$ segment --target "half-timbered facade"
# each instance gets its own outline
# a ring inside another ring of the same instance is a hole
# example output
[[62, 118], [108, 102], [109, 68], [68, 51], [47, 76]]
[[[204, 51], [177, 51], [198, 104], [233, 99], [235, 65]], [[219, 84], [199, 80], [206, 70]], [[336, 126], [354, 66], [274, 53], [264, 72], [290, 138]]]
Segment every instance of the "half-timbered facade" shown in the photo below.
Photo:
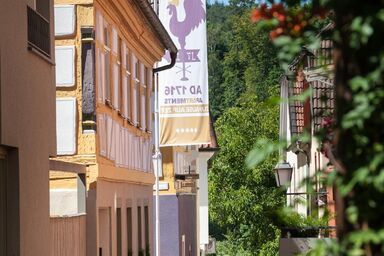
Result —
[[152, 202], [153, 186], [155, 179], [152, 168], [152, 113], [151, 100], [154, 80], [153, 75], [156, 64], [163, 56], [166, 50], [177, 51], [171, 40], [158, 19], [149, 2], [142, 0], [127, 1], [119, 0], [72, 0], [55, 0], [55, 11], [62, 16], [56, 16], [56, 56], [60, 56], [56, 65], [60, 67], [57, 71], [57, 122], [59, 159], [87, 165], [87, 255], [149, 255], [153, 250], [153, 209]]

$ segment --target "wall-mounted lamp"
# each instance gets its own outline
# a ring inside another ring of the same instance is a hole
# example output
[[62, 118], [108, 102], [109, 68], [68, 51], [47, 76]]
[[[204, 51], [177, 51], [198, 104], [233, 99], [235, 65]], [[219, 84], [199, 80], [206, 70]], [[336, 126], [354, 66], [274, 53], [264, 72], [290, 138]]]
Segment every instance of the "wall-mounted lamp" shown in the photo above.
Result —
[[275, 166], [274, 171], [275, 176], [277, 185], [278, 187], [285, 186], [289, 186], [291, 182], [292, 175], [293, 169], [290, 165], [289, 163], [285, 162], [281, 163], [279, 163]]

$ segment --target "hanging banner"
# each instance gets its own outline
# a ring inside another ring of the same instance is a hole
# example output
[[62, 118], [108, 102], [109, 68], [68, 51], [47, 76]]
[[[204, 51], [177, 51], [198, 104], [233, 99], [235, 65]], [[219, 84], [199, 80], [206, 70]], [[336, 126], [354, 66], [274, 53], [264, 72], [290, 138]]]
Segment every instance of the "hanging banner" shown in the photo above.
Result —
[[[159, 6], [159, 15], [160, 19], [178, 48], [178, 56], [175, 66], [171, 69], [159, 73], [159, 100], [160, 134], [160, 146], [210, 144], [210, 125], [208, 98], [208, 78], [207, 55], [206, 30], [206, 17], [205, 0], [174, 0], [170, 1], [162, 0]], [[169, 53], [159, 65], [165, 65], [170, 63]]]

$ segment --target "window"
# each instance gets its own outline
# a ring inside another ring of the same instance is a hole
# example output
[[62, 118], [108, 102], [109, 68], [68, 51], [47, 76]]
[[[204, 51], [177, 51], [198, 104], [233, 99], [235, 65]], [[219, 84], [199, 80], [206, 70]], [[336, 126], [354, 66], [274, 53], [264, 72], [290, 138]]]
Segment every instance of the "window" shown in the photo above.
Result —
[[73, 35], [75, 32], [75, 9], [74, 5], [55, 5], [54, 9], [55, 29], [55, 36], [60, 36]]
[[101, 11], [96, 10], [95, 19], [96, 19], [95, 34], [96, 40], [100, 43], [104, 42], [103, 41], [103, 32], [104, 34], [103, 27], [103, 17], [100, 12]]
[[95, 116], [95, 94], [94, 71], [94, 54], [93, 43], [87, 37], [92, 34], [93, 28], [82, 28], [82, 53], [81, 57], [82, 61], [82, 128], [84, 133], [94, 132], [96, 127]]
[[118, 33], [116, 29], [112, 27], [112, 59], [113, 79], [113, 91], [112, 104], [114, 109], [120, 110], [120, 105], [119, 101], [120, 99], [119, 93], [120, 87], [120, 82], [121, 70], [120, 63], [121, 65], [120, 59], [119, 52], [120, 54], [119, 48], [120, 48], [119, 44], [120, 40], [119, 41]]
[[133, 235], [132, 230], [133, 229], [132, 222], [132, 209], [133, 208], [129, 207], [127, 209], [127, 252], [128, 250], [127, 254], [128, 256], [132, 256], [133, 254], [132, 236]]
[[50, 19], [50, 1], [48, 0], [34, 0], [35, 6], [35, 10], [43, 17], [47, 20], [49, 21]]
[[122, 256], [122, 234], [121, 217], [121, 208], [117, 208], [116, 211], [116, 225], [117, 247], [117, 256]]
[[139, 112], [139, 103], [140, 105], [139, 96], [139, 63], [137, 59], [133, 54], [132, 57], [132, 65], [134, 82], [133, 86], [132, 95], [132, 116], [134, 125], [136, 125], [136, 127], [139, 123], [139, 118], [138, 120]]
[[140, 94], [140, 126], [142, 130], [146, 130], [146, 106], [147, 86], [147, 78], [148, 68], [144, 66], [145, 65], [141, 63], [141, 70], [140, 75], [141, 73], [141, 80], [140, 78], [141, 83]]
[[60, 87], [70, 87], [74, 85], [75, 83], [75, 47], [73, 46], [57, 46], [56, 48], [55, 46], [56, 68], [56, 85]]
[[111, 74], [110, 76], [111, 68], [110, 60], [111, 56], [110, 40], [109, 25], [105, 21], [103, 29], [104, 49], [104, 57], [103, 55], [104, 60], [103, 65], [104, 71], [103, 69], [104, 79], [103, 83], [104, 85], [104, 92], [105, 98], [108, 103], [111, 103], [111, 82], [110, 84], [111, 78]]
[[51, 56], [50, 26], [50, 0], [35, 0], [35, 6], [27, 6], [28, 34], [27, 33], [28, 43], [28, 49], [35, 50], [40, 53], [47, 57]]
[[128, 117], [128, 104], [129, 100], [128, 97], [129, 93], [128, 93], [130, 81], [129, 82], [130, 76], [130, 72], [126, 69], [130, 67], [129, 66], [127, 59], [128, 58], [127, 53], [128, 50], [125, 43], [122, 43], [121, 50], [121, 58], [120, 56], [121, 62], [121, 71], [122, 75], [121, 90], [121, 105], [120, 107], [122, 116], [127, 119]]
[[57, 98], [56, 101], [56, 122], [57, 144], [57, 155], [73, 155], [76, 151], [76, 98]]
[[131, 73], [131, 61], [130, 52], [128, 48], [126, 47], [125, 57], [126, 63], [125, 61], [126, 69], [126, 80], [127, 78], [126, 84], [125, 86], [127, 91], [126, 102], [126, 108], [127, 118], [131, 120], [132, 120], [132, 109], [131, 105], [132, 99], [132, 93], [131, 78], [132, 80]]

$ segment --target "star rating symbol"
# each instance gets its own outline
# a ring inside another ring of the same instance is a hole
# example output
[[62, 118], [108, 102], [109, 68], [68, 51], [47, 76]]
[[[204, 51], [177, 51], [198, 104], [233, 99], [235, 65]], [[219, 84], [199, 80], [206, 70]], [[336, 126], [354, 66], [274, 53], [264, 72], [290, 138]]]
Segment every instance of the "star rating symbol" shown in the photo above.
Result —
[[198, 129], [196, 128], [176, 128], [176, 133], [197, 133]]

